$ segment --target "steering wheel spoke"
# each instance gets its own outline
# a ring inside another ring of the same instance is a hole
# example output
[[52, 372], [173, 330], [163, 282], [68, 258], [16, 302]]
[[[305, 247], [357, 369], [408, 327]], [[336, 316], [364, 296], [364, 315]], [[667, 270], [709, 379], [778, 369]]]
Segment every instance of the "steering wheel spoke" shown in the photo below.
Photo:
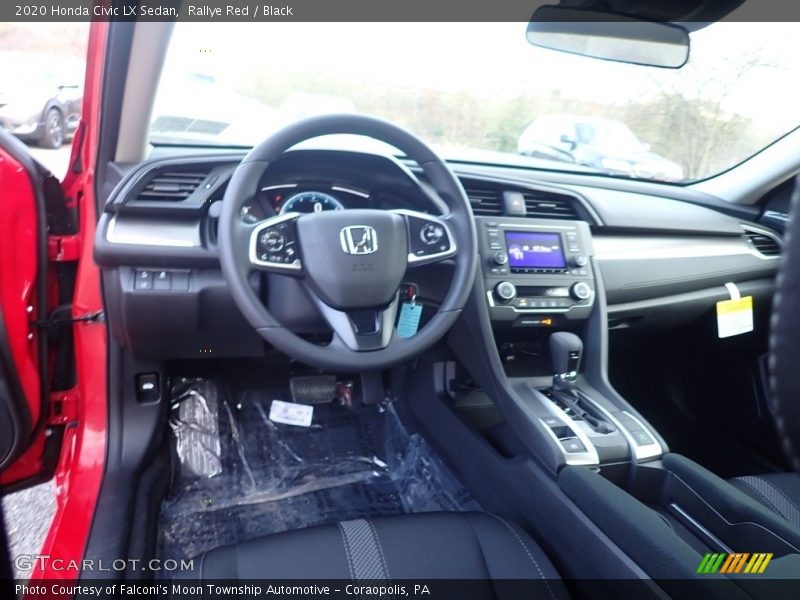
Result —
[[405, 220], [408, 236], [408, 267], [416, 267], [449, 259], [455, 256], [457, 251], [455, 239], [445, 218], [421, 212], [403, 209], [390, 211], [402, 216]]
[[340, 345], [352, 351], [363, 352], [381, 350], [387, 347], [393, 339], [395, 331], [394, 327], [399, 301], [397, 295], [388, 306], [376, 309], [371, 308], [343, 311], [331, 307], [311, 293], [325, 320], [334, 332], [333, 346]]
[[296, 220], [300, 217], [300, 213], [287, 213], [266, 220], [251, 226], [248, 249], [249, 260], [252, 267], [259, 270], [292, 275], [301, 275], [303, 271]]

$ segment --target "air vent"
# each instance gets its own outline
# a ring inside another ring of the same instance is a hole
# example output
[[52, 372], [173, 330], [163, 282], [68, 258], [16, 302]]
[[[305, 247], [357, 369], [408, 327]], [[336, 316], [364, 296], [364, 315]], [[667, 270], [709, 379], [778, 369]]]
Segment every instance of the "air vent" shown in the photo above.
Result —
[[154, 176], [137, 195], [137, 200], [177, 202], [187, 199], [195, 192], [206, 178], [210, 172], [197, 170], [185, 171], [164, 171]]
[[749, 246], [758, 253], [767, 257], [778, 257], [781, 253], [781, 246], [777, 239], [771, 235], [752, 230], [746, 229], [744, 234]]
[[523, 192], [526, 209], [526, 216], [532, 218], [545, 218], [566, 219], [577, 220], [579, 216], [570, 199], [566, 197], [540, 192]]
[[489, 216], [500, 215], [503, 213], [502, 204], [502, 195], [500, 190], [495, 188], [470, 186], [465, 188], [467, 196], [470, 201], [472, 208], [474, 214], [480, 216]]

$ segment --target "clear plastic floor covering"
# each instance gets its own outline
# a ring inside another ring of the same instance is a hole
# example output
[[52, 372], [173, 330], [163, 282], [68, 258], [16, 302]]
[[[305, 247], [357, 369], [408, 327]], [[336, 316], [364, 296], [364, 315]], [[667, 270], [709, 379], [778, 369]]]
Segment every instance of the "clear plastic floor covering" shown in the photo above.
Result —
[[200, 379], [182, 381], [174, 386], [171, 425], [177, 463], [170, 492], [160, 508], [160, 558], [189, 558], [218, 546], [283, 531], [351, 519], [418, 512], [480, 510], [477, 503], [448, 470], [420, 435], [408, 433], [391, 406], [359, 406], [351, 409], [331, 404], [315, 406], [312, 425], [305, 427], [275, 423], [268, 418], [272, 400], [289, 400], [263, 389], [232, 394], [221, 393], [214, 382]]

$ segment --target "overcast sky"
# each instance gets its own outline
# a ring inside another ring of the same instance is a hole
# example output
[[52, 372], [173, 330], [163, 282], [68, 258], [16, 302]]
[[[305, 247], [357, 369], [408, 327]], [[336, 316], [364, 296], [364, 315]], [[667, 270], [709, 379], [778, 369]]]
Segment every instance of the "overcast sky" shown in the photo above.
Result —
[[[555, 89], [567, 96], [590, 97], [602, 102], [619, 103], [654, 92], [660, 85], [679, 89], [688, 94], [718, 95], [720, 83], [732, 87], [725, 108], [759, 120], [765, 128], [785, 131], [800, 123], [800, 23], [717, 23], [692, 34], [692, 52], [689, 65], [681, 70], [659, 69], [601, 61], [538, 48], [527, 43], [524, 23], [457, 23], [453, 24], [401, 23], [318, 24], [308, 23], [213, 23], [197, 24], [181, 23], [176, 26], [172, 47], [173, 61], [183, 69], [198, 69], [215, 74], [217, 78], [236, 86], [256, 67], [265, 70], [307, 69], [339, 74], [349, 79], [423, 89], [464, 90], [477, 97], [512, 98], [521, 95], [548, 95]], [[734, 66], [750, 55], [760, 55], [773, 66], [754, 69], [742, 77]]]

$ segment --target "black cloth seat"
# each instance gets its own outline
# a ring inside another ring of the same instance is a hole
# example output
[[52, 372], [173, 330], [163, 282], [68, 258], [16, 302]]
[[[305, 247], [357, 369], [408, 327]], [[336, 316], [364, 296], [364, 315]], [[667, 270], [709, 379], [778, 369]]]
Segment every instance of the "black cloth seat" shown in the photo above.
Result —
[[763, 475], [738, 477], [728, 480], [732, 485], [772, 511], [781, 516], [794, 526], [800, 528], [800, 475], [796, 473], [773, 473]]
[[566, 597], [566, 591], [554, 567], [537, 544], [520, 528], [499, 517], [486, 513], [421, 513], [401, 516], [349, 521], [276, 534], [213, 549], [195, 559], [193, 571], [181, 572], [180, 579], [341, 579], [357, 581], [449, 579], [544, 579], [541, 589], [544, 598]]

